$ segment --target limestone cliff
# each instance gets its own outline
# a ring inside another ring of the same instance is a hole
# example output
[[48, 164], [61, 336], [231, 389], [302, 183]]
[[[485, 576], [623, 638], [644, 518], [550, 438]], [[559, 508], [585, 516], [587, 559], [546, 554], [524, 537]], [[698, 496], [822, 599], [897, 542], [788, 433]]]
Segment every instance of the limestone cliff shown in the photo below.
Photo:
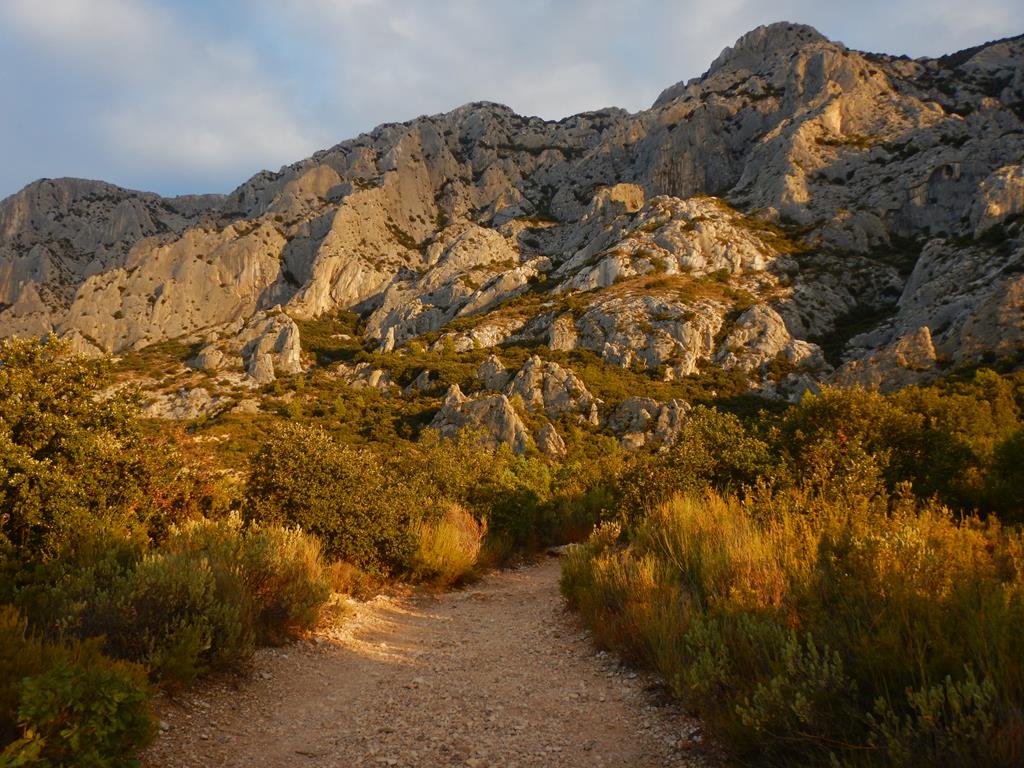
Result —
[[[670, 380], [714, 365], [742, 370], [766, 393], [793, 396], [822, 379], [896, 386], [990, 354], [1018, 355], [1024, 343], [1021, 275], [1024, 271], [1024, 37], [1004, 40], [940, 58], [915, 60], [850, 50], [805, 26], [782, 23], [755, 29], [722, 53], [702, 77], [668, 87], [650, 109], [634, 114], [611, 108], [554, 121], [523, 117], [498, 104], [474, 103], [443, 114], [383, 126], [278, 171], [259, 173], [228, 195], [166, 199], [87, 180], [41, 180], [0, 203], [0, 335], [66, 334], [79, 349], [102, 352], [136, 349], [171, 338], [207, 347], [200, 366], [239, 365], [260, 380], [300, 368], [289, 321], [351, 310], [362, 315], [367, 342], [387, 351], [428, 333], [457, 350], [520, 341], [560, 350], [588, 349], [615, 365], [654, 369]], [[647, 435], [638, 413], [658, 422], [661, 405], [641, 403], [620, 418]], [[450, 412], [472, 409], [452, 394]]]

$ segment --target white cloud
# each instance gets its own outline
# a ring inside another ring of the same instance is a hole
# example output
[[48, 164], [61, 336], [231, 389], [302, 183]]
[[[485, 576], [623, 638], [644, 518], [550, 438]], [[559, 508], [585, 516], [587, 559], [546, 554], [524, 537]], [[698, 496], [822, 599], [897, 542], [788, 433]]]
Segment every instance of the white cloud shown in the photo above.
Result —
[[5, 0], [0, 6], [0, 18], [27, 38], [46, 48], [58, 57], [74, 59], [94, 69], [111, 73], [120, 71], [132, 64], [145, 64], [148, 54], [159, 41], [161, 28], [168, 24], [167, 14], [158, 7], [129, 0]]
[[90, 73], [98, 83], [99, 103], [86, 119], [95, 139], [119, 167], [141, 167], [176, 174], [199, 172], [206, 176], [220, 172], [237, 174], [236, 182], [260, 167], [281, 165], [299, 159], [322, 146], [325, 136], [302, 122], [289, 92], [262, 64], [249, 44], [216, 37], [215, 32], [188, 25], [165, 8], [142, 0], [6, 0], [0, 7], [0, 19], [14, 27], [41, 54]]
[[810, 24], [853, 47], [914, 55], [936, 55], [1020, 31], [1019, 0], [974, 0], [967, 10], [960, 0], [860, 0], [858, 6], [809, 0], [515, 0], [187, 0], [0, 0], [0, 83], [6, 83], [11, 119], [0, 124], [0, 135], [18, 156], [0, 171], [19, 178], [2, 185], [10, 188], [83, 157], [72, 169], [117, 181], [139, 179], [155, 186], [172, 177], [177, 188], [230, 187], [261, 167], [277, 167], [383, 122], [443, 111], [473, 100], [501, 101], [522, 113], [554, 118], [611, 104], [635, 110], [647, 107], [664, 87], [701, 74], [724, 47], [756, 25], [785, 19]]

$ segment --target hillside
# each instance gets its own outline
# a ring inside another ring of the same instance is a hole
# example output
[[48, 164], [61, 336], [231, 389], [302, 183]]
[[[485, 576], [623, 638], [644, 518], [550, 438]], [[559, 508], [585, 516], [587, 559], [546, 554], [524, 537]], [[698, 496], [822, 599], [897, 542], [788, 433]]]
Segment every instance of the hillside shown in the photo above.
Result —
[[[143, 380], [154, 416], [192, 418], [236, 407], [249, 389], [327, 362], [340, 379], [388, 391], [420, 381], [415, 392], [456, 382], [431, 374], [426, 363], [399, 376], [420, 351], [461, 355], [484, 349], [516, 364], [502, 376], [478, 376], [471, 393], [434, 391], [435, 426], [478, 424], [521, 450], [530, 439], [558, 448], [549, 426], [513, 424], [508, 398], [537, 399], [549, 418], [567, 410], [643, 445], [647, 433], [669, 434], [685, 393], [658, 385], [714, 373], [765, 397], [792, 399], [824, 382], [895, 387], [936, 377], [955, 367], [1019, 354], [1024, 344], [1024, 37], [1011, 38], [933, 60], [854, 52], [805, 26], [781, 23], [755, 29], [726, 49], [700, 78], [671, 86], [643, 113], [606, 109], [553, 122], [517, 115], [502, 105], [476, 102], [446, 113], [383, 126], [282, 169], [258, 174], [227, 196], [160, 197], [73, 178], [38, 181], [0, 203], [0, 336], [58, 334], [89, 354], [173, 349], [174, 376]], [[572, 365], [589, 355], [641, 377], [627, 406], [574, 390]], [[325, 359], [299, 328], [318, 324], [342, 351]], [[541, 355], [529, 371], [522, 350]]]

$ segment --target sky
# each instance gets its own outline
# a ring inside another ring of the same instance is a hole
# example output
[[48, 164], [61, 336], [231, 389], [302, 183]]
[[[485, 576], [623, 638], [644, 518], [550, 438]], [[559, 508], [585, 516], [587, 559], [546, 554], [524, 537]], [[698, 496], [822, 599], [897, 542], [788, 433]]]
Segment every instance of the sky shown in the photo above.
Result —
[[0, 0], [0, 193], [1, 199], [40, 177], [74, 176], [100, 179], [165, 195], [230, 191], [262, 168], [276, 169], [383, 123], [443, 112], [467, 102], [483, 100], [505, 103], [520, 113], [552, 119], [607, 106], [644, 110], [668, 85], [700, 75], [723, 48], [757, 25], [784, 20], [810, 24], [828, 37], [854, 49], [932, 57], [1024, 31], [1020, 0], [751, 0]]

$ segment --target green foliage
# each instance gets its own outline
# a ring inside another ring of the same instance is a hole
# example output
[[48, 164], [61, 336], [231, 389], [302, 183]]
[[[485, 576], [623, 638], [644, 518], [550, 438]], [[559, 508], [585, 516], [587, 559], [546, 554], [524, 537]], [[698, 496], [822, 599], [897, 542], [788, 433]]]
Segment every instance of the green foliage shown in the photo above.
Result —
[[154, 440], [143, 435], [130, 397], [99, 395], [105, 380], [102, 364], [68, 355], [66, 347], [52, 338], [42, 344], [13, 340], [0, 345], [0, 481], [0, 742], [3, 765], [130, 765], [150, 734], [145, 674], [165, 685], [185, 684], [207, 670], [233, 667], [249, 655], [255, 642], [279, 642], [314, 625], [328, 592], [317, 543], [304, 534], [272, 525], [243, 527], [238, 518], [225, 516], [234, 500], [230, 484], [214, 475], [186, 438], [172, 432]]
[[346, 560], [362, 568], [386, 573], [399, 571], [406, 567], [415, 548], [410, 526], [421, 503], [409, 485], [398, 481], [376, 454], [368, 450], [341, 445], [320, 428], [297, 425], [282, 425], [252, 459], [247, 490], [247, 515], [249, 520], [297, 526], [320, 537], [329, 556]]
[[738, 417], [702, 406], [695, 406], [688, 415], [677, 441], [667, 451], [651, 456], [640, 454], [619, 480], [621, 499], [621, 512], [627, 520], [635, 519], [680, 492], [690, 492], [710, 486], [720, 490], [737, 492], [770, 479], [777, 473], [768, 444], [748, 431]]
[[751, 493], [745, 503], [713, 495], [678, 497], [648, 513], [634, 529], [628, 546], [619, 542], [619, 529], [599, 528], [588, 543], [572, 550], [563, 569], [562, 589], [571, 605], [581, 611], [599, 642], [660, 671], [678, 696], [699, 714], [741, 762], [776, 765], [836, 763], [846, 765], [1017, 765], [1023, 753], [1024, 640], [1015, 629], [1024, 619], [1024, 536], [993, 521], [955, 520], [946, 509], [876, 490], [871, 496], [791, 490]]
[[103, 363], [69, 355], [67, 345], [52, 337], [43, 343], [16, 339], [0, 342], [0, 390], [6, 394], [0, 403], [0, 527], [0, 545], [8, 545], [24, 561], [40, 562], [57, 557], [74, 557], [74, 551], [99, 536], [145, 537], [149, 532], [159, 533], [173, 522], [210, 510], [216, 492], [207, 474], [177, 457], [170, 440], [146, 440], [137, 425], [134, 402], [124, 393], [103, 397], [96, 396], [104, 380]]
[[150, 741], [154, 733], [153, 723], [148, 711], [148, 689], [144, 671], [133, 665], [108, 659], [99, 652], [97, 642], [61, 644], [43, 642], [28, 632], [27, 623], [12, 607], [0, 607], [0, 679], [0, 764], [7, 766], [130, 766], [138, 764], [132, 756]]

